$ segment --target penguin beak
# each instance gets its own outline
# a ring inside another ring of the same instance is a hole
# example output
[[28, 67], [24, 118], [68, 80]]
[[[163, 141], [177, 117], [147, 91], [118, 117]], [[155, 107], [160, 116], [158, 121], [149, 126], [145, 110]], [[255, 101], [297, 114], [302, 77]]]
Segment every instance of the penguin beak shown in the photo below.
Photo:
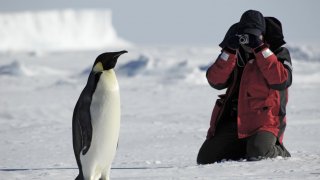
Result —
[[129, 52], [125, 50], [124, 50], [122, 51], [121, 51], [115, 54], [113, 58], [116, 59], [121, 55]]

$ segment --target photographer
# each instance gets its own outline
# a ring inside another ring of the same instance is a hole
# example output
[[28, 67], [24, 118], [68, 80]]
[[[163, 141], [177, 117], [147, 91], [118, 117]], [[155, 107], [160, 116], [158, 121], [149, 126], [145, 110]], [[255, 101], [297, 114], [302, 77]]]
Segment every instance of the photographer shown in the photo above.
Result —
[[213, 65], [210, 66], [206, 76], [210, 85], [217, 90], [221, 90], [227, 88], [226, 94], [220, 95], [215, 104], [211, 118], [210, 127], [207, 134], [207, 138], [200, 149], [197, 159], [197, 164], [206, 164], [218, 162], [224, 159], [238, 160], [244, 158], [249, 161], [260, 160], [266, 158], [273, 158], [279, 156], [286, 157], [290, 157], [290, 153], [285, 148], [282, 141], [286, 125], [286, 106], [288, 99], [288, 88], [292, 82], [292, 71], [291, 60], [289, 52], [285, 47], [281, 47], [286, 43], [283, 39], [282, 29], [280, 21], [273, 17], [264, 17], [260, 12], [253, 10], [249, 10], [243, 13], [239, 22], [231, 26], [220, 46], [222, 49], [221, 53]]

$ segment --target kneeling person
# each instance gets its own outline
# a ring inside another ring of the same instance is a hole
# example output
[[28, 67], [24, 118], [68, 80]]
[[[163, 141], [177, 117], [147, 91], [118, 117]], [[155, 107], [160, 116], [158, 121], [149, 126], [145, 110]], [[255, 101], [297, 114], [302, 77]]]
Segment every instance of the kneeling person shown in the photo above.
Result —
[[292, 82], [292, 71], [291, 60], [289, 52], [285, 47], [281, 47], [286, 43], [283, 39], [282, 29], [280, 21], [273, 17], [264, 17], [259, 11], [249, 10], [244, 13], [239, 22], [231, 26], [220, 46], [223, 50], [214, 64], [209, 67], [206, 76], [210, 85], [214, 88], [220, 90], [227, 88], [226, 94], [220, 95], [213, 110], [209, 129], [207, 134], [207, 138], [200, 149], [197, 160], [197, 164], [205, 164], [217, 162], [223, 159], [230, 159], [235, 160], [243, 158], [250, 160], [259, 160], [265, 158], [273, 158], [279, 156], [286, 157], [290, 157], [290, 153], [285, 148], [282, 141], [286, 125], [286, 106], [288, 99], [288, 89]]

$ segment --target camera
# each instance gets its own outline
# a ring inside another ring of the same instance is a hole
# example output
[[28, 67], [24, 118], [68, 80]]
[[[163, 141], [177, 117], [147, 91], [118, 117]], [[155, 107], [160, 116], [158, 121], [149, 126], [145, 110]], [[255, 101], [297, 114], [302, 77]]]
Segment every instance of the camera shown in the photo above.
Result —
[[239, 43], [241, 44], [245, 44], [243, 45], [248, 44], [249, 44], [249, 35], [247, 34], [241, 34], [236, 36], [240, 37], [239, 38]]

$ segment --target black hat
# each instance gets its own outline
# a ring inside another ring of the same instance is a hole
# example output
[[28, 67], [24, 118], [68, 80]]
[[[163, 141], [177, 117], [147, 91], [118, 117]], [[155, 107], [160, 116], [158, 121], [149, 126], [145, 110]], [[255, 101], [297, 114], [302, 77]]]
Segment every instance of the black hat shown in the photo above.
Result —
[[253, 10], [248, 10], [242, 14], [239, 24], [239, 33], [247, 33], [259, 36], [260, 35], [265, 33], [266, 31], [266, 25], [264, 17], [259, 11]]

